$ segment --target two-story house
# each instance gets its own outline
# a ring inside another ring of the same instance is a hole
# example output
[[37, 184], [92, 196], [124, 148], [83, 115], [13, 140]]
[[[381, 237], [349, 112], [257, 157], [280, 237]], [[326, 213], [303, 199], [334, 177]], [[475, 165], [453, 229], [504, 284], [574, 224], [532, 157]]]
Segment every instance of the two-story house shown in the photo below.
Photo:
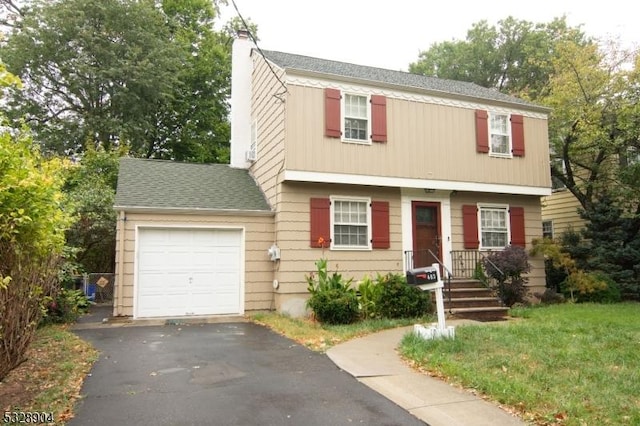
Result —
[[[202, 314], [235, 314], [254, 309], [274, 309], [294, 315], [303, 315], [308, 294], [305, 276], [314, 271], [316, 259], [327, 257], [329, 268], [354, 279], [440, 262], [455, 275], [470, 275], [481, 253], [514, 245], [529, 247], [532, 239], [542, 236], [540, 197], [550, 194], [547, 109], [478, 85], [273, 51], [257, 50], [243, 33], [233, 45], [231, 115], [232, 128], [231, 165], [194, 165], [131, 159], [123, 160], [116, 203], [119, 217], [115, 314], [137, 317]], [[541, 259], [533, 259], [529, 285], [534, 289], [544, 288], [544, 269]]]

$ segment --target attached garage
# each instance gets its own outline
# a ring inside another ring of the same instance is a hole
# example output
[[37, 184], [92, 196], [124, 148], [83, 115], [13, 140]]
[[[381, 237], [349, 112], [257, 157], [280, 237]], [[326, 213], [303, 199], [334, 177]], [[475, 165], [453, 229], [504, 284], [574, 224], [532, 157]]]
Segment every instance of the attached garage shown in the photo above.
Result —
[[136, 296], [136, 317], [155, 317], [230, 314], [239, 314], [243, 313], [242, 302], [242, 230], [224, 229], [138, 228], [138, 250]]
[[113, 316], [130, 316], [135, 319], [156, 318], [173, 318], [222, 315], [241, 315], [250, 310], [269, 310], [273, 303], [273, 265], [267, 253], [274, 240], [274, 215], [264, 196], [246, 169], [235, 169], [223, 164], [199, 164], [154, 160], [123, 158], [120, 162], [118, 185], [114, 207], [118, 214], [116, 254], [116, 277]]

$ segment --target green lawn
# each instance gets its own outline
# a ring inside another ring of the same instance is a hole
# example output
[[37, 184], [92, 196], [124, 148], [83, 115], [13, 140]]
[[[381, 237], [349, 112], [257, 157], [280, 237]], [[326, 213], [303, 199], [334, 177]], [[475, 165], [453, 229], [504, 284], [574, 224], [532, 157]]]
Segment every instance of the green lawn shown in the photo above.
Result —
[[412, 335], [405, 336], [400, 347], [401, 354], [420, 367], [447, 380], [475, 390], [493, 400], [513, 408], [526, 420], [539, 424], [586, 425], [640, 425], [640, 303], [626, 303], [608, 305], [568, 304], [512, 310], [512, 315], [521, 318], [510, 322], [462, 326], [456, 327], [456, 340], [436, 340], [428, 341]]
[[[335, 344], [378, 331], [397, 327], [411, 325], [421, 321], [420, 319], [372, 319], [360, 321], [349, 325], [324, 325], [306, 318], [293, 318], [273, 312], [267, 313], [258, 313], [250, 316], [251, 320], [259, 324], [264, 325], [281, 334], [313, 350], [323, 352]], [[422, 321], [431, 321], [433, 317], [427, 316]]]

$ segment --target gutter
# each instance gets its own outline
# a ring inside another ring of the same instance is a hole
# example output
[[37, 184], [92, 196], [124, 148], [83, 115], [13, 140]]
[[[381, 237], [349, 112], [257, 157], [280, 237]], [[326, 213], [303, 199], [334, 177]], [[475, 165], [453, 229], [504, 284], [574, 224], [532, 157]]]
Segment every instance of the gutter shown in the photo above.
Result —
[[190, 208], [166, 207], [133, 206], [120, 205], [115, 205], [113, 209], [120, 211], [124, 211], [132, 213], [145, 213], [168, 214], [183, 214], [200, 215], [205, 214], [209, 215], [232, 216], [275, 216], [275, 211], [267, 210], [253, 210], [231, 209]]

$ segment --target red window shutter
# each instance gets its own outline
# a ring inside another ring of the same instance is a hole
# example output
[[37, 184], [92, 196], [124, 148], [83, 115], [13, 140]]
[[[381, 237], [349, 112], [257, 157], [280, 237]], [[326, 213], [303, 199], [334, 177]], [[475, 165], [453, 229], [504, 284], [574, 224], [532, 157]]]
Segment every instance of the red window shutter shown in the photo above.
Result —
[[478, 230], [477, 206], [473, 205], [463, 205], [463, 229], [464, 249], [476, 249], [479, 247]]
[[476, 110], [476, 144], [477, 152], [482, 153], [489, 153], [489, 146], [488, 115], [487, 111], [483, 110]]
[[389, 215], [389, 203], [385, 201], [372, 201], [371, 205], [372, 217], [372, 247], [375, 249], [386, 249], [390, 248], [390, 238]]
[[511, 117], [512, 144], [512, 152], [513, 156], [525, 156], [524, 133], [523, 116], [521, 115], [512, 114]]
[[519, 246], [524, 248], [526, 245], [525, 231], [524, 208], [522, 207], [510, 207], [510, 217], [511, 239], [511, 245], [515, 246]]
[[378, 95], [372, 95], [371, 98], [372, 136], [372, 142], [387, 142], [387, 130], [386, 107], [386, 97]]
[[310, 246], [316, 248], [328, 247], [330, 243], [330, 200], [327, 198], [310, 198]]
[[340, 90], [337, 89], [325, 88], [325, 136], [335, 138], [341, 137], [341, 113], [340, 109], [341, 99], [341, 95]]

